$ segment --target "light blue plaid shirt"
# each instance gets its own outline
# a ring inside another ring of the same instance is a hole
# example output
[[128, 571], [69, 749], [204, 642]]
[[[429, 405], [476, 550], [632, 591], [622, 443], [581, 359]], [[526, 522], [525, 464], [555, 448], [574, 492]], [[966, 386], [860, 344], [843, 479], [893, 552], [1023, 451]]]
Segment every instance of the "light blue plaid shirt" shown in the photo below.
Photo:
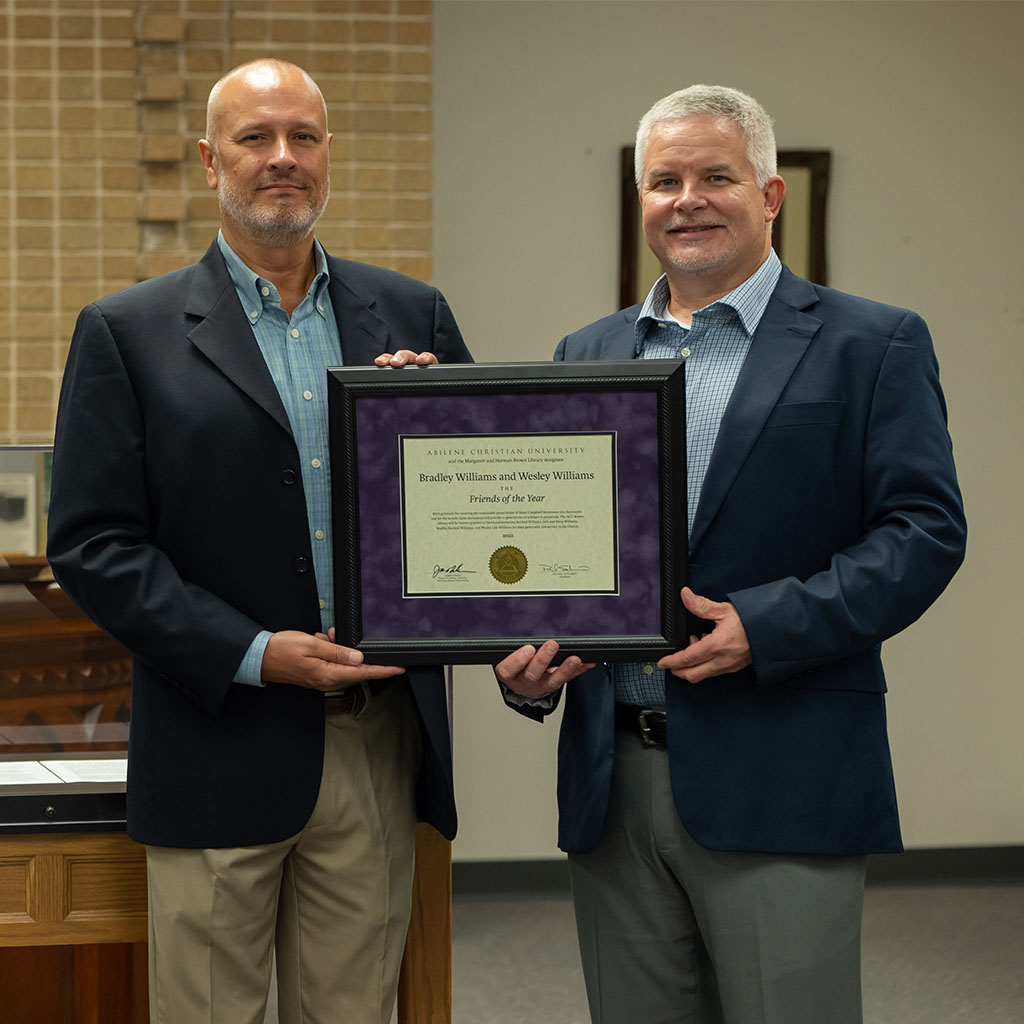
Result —
[[[683, 358], [686, 362], [686, 414], [688, 534], [692, 529], [702, 487], [723, 416], [756, 329], [781, 274], [781, 263], [773, 250], [763, 264], [751, 277], [719, 300], [693, 314], [691, 328], [685, 328], [668, 315], [669, 289], [665, 275], [658, 279], [646, 299], [636, 322], [636, 351], [639, 359]], [[665, 705], [665, 672], [652, 662], [618, 664], [611, 666], [617, 702], [658, 708]]]
[[[319, 596], [323, 632], [334, 623], [333, 557], [330, 488], [330, 458], [327, 407], [327, 367], [342, 364], [340, 337], [329, 295], [326, 256], [318, 241], [314, 241], [316, 273], [304, 299], [290, 316], [280, 307], [280, 296], [274, 285], [248, 268], [219, 233], [218, 242], [241, 303], [286, 410], [298, 451], [307, 510], [312, 557]], [[264, 651], [272, 633], [262, 630], [253, 640], [233, 681], [261, 686], [260, 672]]]

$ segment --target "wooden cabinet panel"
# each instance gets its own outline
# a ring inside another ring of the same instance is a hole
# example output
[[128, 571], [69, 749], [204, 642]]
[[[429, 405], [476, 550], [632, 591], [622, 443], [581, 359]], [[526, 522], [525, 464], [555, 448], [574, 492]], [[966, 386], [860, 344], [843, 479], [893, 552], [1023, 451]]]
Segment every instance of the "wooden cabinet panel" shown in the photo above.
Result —
[[5, 1024], [146, 1024], [149, 1020], [146, 944], [115, 944], [48, 946], [0, 948], [0, 989], [2, 996], [0, 1015]]
[[88, 834], [69, 833], [0, 836], [0, 946], [137, 941], [146, 940], [146, 881], [144, 848], [119, 832]]

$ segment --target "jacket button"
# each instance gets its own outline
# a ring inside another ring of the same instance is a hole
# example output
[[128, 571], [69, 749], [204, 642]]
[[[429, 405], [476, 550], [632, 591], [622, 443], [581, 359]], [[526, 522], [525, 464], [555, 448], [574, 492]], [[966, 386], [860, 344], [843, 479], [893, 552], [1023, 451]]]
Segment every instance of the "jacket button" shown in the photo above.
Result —
[[298, 473], [294, 468], [286, 467], [281, 474], [281, 482], [285, 485], [292, 486], [298, 481]]
[[296, 573], [303, 574], [309, 571], [310, 567], [310, 560], [304, 556], [300, 556], [295, 558], [293, 565], [294, 570]]

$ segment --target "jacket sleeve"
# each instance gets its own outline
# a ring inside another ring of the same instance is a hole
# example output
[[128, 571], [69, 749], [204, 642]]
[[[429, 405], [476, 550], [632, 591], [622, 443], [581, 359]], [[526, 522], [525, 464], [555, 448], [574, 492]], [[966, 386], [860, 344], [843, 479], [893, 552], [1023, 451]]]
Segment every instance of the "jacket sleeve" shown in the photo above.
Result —
[[173, 684], [185, 689], [213, 714], [219, 709], [246, 649], [261, 626], [206, 589], [183, 579], [169, 557], [153, 542], [154, 516], [147, 489], [147, 474], [157, 470], [146, 464], [145, 422], [136, 388], [128, 373], [116, 340], [98, 305], [90, 305], [81, 312], [73, 336], [58, 409], [48, 531], [48, 557], [56, 579], [87, 616]]
[[775, 683], [875, 647], [916, 620], [942, 592], [963, 560], [966, 541], [966, 524], [946, 422], [946, 411], [930, 336], [920, 316], [907, 312], [889, 341], [870, 394], [862, 462], [862, 533], [856, 541], [835, 552], [827, 568], [804, 579], [791, 577], [728, 593], [747, 631], [758, 683]]
[[451, 309], [443, 295], [435, 289], [434, 296], [433, 339], [433, 352], [441, 363], [470, 363], [474, 361], [463, 339]]

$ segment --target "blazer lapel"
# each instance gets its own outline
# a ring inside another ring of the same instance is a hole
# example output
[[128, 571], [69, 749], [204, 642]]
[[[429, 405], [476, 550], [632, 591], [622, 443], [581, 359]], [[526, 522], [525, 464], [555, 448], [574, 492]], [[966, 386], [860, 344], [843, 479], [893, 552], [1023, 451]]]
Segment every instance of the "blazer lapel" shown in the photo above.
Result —
[[291, 427], [281, 399], [255, 338], [221, 254], [215, 240], [195, 269], [185, 307], [186, 316], [199, 320], [188, 333], [189, 339], [216, 367], [291, 434]]
[[637, 358], [636, 347], [636, 322], [641, 306], [637, 305], [621, 311], [622, 324], [618, 325], [614, 331], [610, 332], [602, 347], [601, 359], [616, 360], [631, 360]]
[[375, 357], [386, 351], [390, 334], [389, 325], [372, 310], [376, 302], [374, 296], [359, 290], [340, 270], [339, 261], [328, 257], [330, 271], [329, 292], [340, 334], [343, 361], [346, 366], [354, 366], [372, 364]]
[[689, 543], [690, 551], [694, 551], [713, 520], [813, 337], [822, 325], [820, 319], [801, 311], [817, 302], [817, 294], [813, 286], [785, 269], [756, 330], [747, 356], [724, 414], [702, 488]]

